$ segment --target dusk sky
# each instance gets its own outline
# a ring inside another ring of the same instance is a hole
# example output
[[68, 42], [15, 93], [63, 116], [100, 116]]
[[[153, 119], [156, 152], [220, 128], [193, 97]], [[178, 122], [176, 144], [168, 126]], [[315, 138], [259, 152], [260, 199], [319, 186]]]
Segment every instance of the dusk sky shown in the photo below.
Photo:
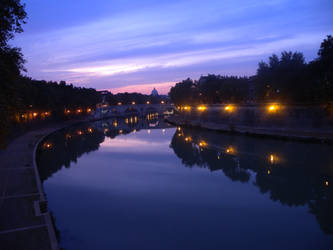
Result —
[[58, 81], [63, 80], [78, 86], [91, 87], [98, 89], [109, 89], [113, 92], [123, 91], [149, 93], [154, 87], [165, 95], [173, 84], [188, 77], [196, 79], [209, 73], [228, 75], [248, 76], [254, 74], [259, 60], [265, 60], [273, 53], [279, 53], [283, 50], [303, 51], [307, 61], [314, 59], [321, 42], [327, 34], [333, 34], [333, 0], [284, 0], [262, 1], [221, 0], [217, 1], [177, 0], [160, 1], [146, 0], [79, 0], [26, 0], [27, 23], [24, 27], [25, 32], [17, 35], [12, 43], [22, 48], [26, 61], [27, 75], [33, 78]]

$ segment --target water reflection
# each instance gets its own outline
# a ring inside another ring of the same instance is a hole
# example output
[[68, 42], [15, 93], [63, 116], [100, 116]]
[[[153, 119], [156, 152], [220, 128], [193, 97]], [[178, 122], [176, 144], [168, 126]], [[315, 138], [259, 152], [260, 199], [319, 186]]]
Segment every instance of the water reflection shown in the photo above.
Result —
[[172, 138], [171, 145], [176, 155], [181, 159], [184, 166], [191, 167], [195, 166], [207, 168], [212, 171], [216, 171], [220, 170], [233, 181], [248, 182], [253, 179], [253, 184], [258, 187], [261, 193], [269, 193], [272, 200], [290, 206], [299, 206], [308, 205], [310, 213], [314, 214], [323, 231], [331, 235], [333, 231], [333, 202], [332, 189], [328, 185], [329, 180], [332, 179], [332, 160], [331, 153], [332, 147], [325, 145], [319, 145], [283, 142], [279, 141], [264, 140], [241, 136], [231, 136], [202, 131], [187, 129], [182, 129], [183, 136], [178, 136], [180, 129], [177, 132]]
[[[314, 215], [323, 232], [333, 234], [333, 206], [332, 185], [333, 161], [331, 155], [332, 147], [325, 145], [305, 144], [272, 140], [265, 140], [242, 136], [235, 136], [178, 127], [171, 138], [170, 147], [174, 153], [181, 161], [183, 166], [190, 168], [205, 168], [213, 172], [220, 171], [232, 181], [253, 186], [263, 194], [269, 194], [269, 198], [274, 201], [290, 207], [307, 206], [309, 213]], [[69, 168], [71, 164], [77, 162], [82, 155], [98, 150], [101, 146], [106, 150], [114, 152], [121, 148], [122, 152], [132, 153], [148, 147], [154, 148], [155, 154], [159, 149], [152, 138], [151, 144], [146, 142], [154, 135], [153, 131], [160, 131], [159, 137], [165, 137], [166, 132], [165, 128], [170, 127], [159, 117], [150, 116], [145, 119], [130, 117], [96, 122], [89, 124], [84, 124], [60, 131], [46, 139], [39, 150], [38, 162], [41, 179], [44, 181], [64, 167]], [[139, 132], [141, 129], [145, 129], [138, 139], [126, 138], [128, 134]], [[147, 137], [147, 140], [139, 140], [143, 136]]]
[[[108, 138], [112, 139], [119, 135], [124, 134], [135, 133], [140, 130], [150, 128], [150, 121], [158, 121], [158, 125], [151, 129], [167, 128], [172, 126], [164, 122], [162, 117], [158, 117], [154, 112], [149, 120], [141, 119], [135, 116], [99, 121], [89, 124], [83, 124], [73, 127], [64, 129], [59, 131], [55, 134], [50, 136], [41, 144], [39, 152], [37, 156], [38, 166], [48, 166], [46, 167], [39, 167], [40, 177], [42, 181], [44, 181], [63, 167], [68, 168], [70, 167], [71, 162], [77, 162], [77, 159], [83, 155], [83, 154], [98, 150], [101, 144]], [[148, 129], [148, 134], [150, 134], [150, 129]], [[163, 135], [166, 130], [162, 130]]]

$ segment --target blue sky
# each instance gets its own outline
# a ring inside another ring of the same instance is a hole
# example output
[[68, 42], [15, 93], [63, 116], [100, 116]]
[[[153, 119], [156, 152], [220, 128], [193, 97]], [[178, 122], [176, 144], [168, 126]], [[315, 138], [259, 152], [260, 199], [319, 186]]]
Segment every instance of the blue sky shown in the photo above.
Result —
[[149, 93], [154, 86], [162, 93], [167, 93], [169, 88], [176, 82], [188, 77], [197, 78], [208, 73], [247, 76], [254, 74], [259, 60], [266, 60], [269, 55], [285, 50], [302, 51], [308, 61], [315, 58], [321, 41], [329, 34], [333, 34], [333, 1], [329, 0], [283, 0], [261, 1], [222, 0], [218, 1], [177, 0], [160, 1], [138, 0], [25, 0], [28, 17], [28, 23], [24, 26], [25, 32], [17, 35], [12, 43], [22, 48], [26, 59], [27, 74], [35, 79], [56, 80], [65, 80], [78, 86], [91, 87], [98, 89], [110, 89], [114, 92], [123, 91]]

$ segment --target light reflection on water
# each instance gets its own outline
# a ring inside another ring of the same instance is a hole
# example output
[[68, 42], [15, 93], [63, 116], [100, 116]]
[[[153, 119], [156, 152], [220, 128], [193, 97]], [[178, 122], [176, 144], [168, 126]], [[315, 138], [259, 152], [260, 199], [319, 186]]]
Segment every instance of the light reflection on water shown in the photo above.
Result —
[[78, 126], [63, 130], [49, 137], [42, 145], [49, 144], [53, 147], [41, 147], [38, 158], [40, 174], [43, 181], [50, 208], [55, 217], [57, 227], [61, 233], [61, 245], [68, 249], [328, 249], [333, 246], [333, 210], [332, 189], [333, 161], [331, 156], [332, 146], [268, 140], [182, 128], [172, 128], [163, 123], [163, 120], [150, 116], [148, 121], [131, 117]]

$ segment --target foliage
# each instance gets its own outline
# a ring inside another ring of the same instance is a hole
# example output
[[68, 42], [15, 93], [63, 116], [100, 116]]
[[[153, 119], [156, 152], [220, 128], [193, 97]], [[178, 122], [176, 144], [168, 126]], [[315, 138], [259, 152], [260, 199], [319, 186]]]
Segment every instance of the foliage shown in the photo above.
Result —
[[201, 76], [198, 81], [194, 81], [189, 78], [177, 84], [170, 89], [169, 95], [172, 101], [177, 104], [195, 104], [202, 103], [211, 104], [225, 102], [244, 102], [248, 99], [248, 95], [251, 82], [249, 78], [243, 77], [223, 76], [211, 74], [207, 76]]
[[299, 52], [283, 51], [280, 57], [274, 54], [268, 58], [268, 62], [261, 61], [258, 66], [256, 75], [249, 77], [226, 76], [214, 75], [202, 76], [199, 80], [195, 81], [188, 79], [178, 83], [170, 90], [169, 95], [172, 101], [176, 104], [193, 104], [204, 103], [209, 104], [231, 102], [235, 103], [254, 102], [275, 102], [311, 104], [333, 102], [333, 36], [328, 36], [321, 44], [318, 54], [318, 58], [306, 64], [303, 54]]

